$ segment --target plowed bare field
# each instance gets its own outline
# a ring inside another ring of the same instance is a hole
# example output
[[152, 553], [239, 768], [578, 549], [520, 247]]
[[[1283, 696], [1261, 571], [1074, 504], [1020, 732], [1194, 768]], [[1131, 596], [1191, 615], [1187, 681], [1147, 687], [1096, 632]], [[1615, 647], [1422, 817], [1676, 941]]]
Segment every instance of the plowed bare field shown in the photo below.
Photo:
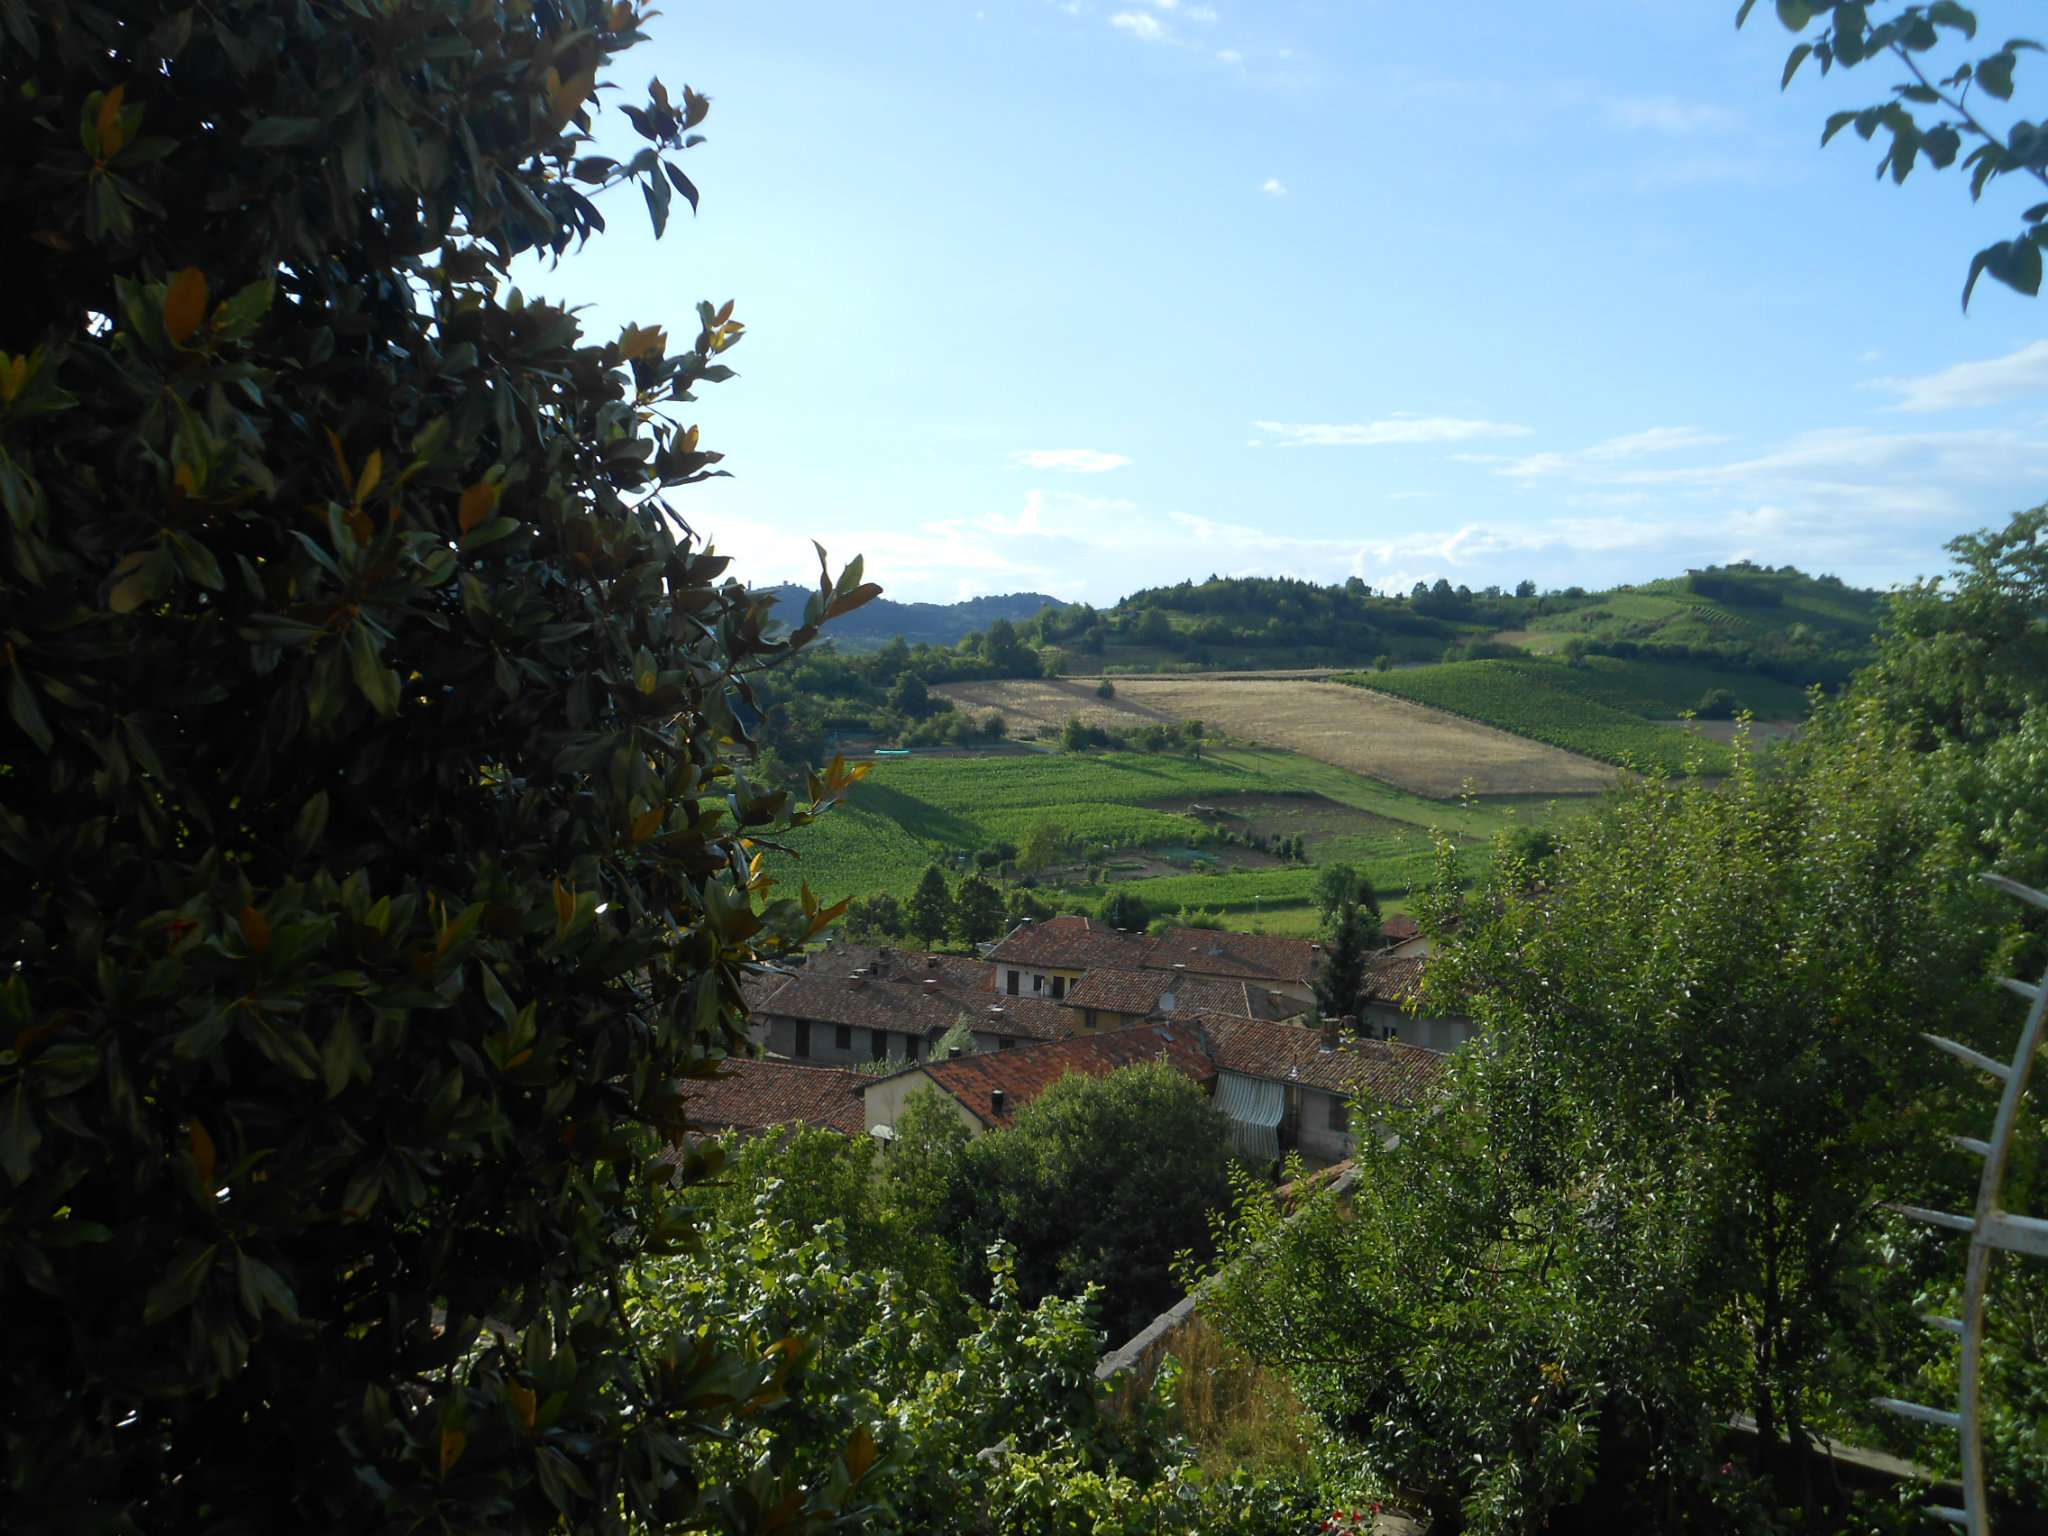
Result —
[[1152, 723], [1197, 719], [1241, 742], [1285, 749], [1433, 798], [1452, 798], [1468, 787], [1479, 795], [1582, 794], [1597, 792], [1612, 782], [1618, 770], [1583, 757], [1403, 700], [1339, 683], [1214, 675], [1117, 678], [1113, 699], [1097, 698], [1094, 679], [1016, 680], [946, 685], [934, 690], [976, 714], [994, 709], [1005, 717], [1014, 738], [1057, 733], [1071, 716], [1127, 733]]

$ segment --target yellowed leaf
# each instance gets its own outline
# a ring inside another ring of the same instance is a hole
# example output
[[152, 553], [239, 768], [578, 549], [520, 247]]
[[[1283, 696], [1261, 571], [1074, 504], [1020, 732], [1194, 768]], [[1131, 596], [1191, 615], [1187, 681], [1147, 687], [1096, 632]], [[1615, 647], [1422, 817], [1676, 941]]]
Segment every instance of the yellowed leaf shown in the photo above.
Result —
[[166, 335], [173, 344], [182, 346], [198, 328], [205, 316], [208, 294], [207, 284], [203, 273], [195, 267], [187, 267], [175, 274], [168, 285], [164, 302], [162, 316]]
[[506, 1398], [522, 1427], [531, 1431], [535, 1421], [537, 1401], [534, 1391], [516, 1382], [509, 1382], [506, 1386]]
[[325, 434], [329, 442], [343, 484], [352, 486], [355, 482], [355, 476], [350, 470], [339, 435], [331, 428], [324, 428]]
[[574, 895], [558, 880], [553, 881], [553, 900], [559, 924], [566, 927], [573, 919], [576, 906]]
[[636, 324], [628, 324], [622, 333], [619, 344], [623, 358], [628, 361], [647, 355], [658, 357], [664, 354], [666, 346], [665, 330], [660, 326], [642, 327]]
[[491, 515], [502, 493], [502, 486], [479, 481], [464, 491], [460, 499], [458, 511], [458, 525], [463, 534], [469, 532]]
[[466, 1437], [460, 1430], [445, 1429], [441, 1433], [439, 1447], [439, 1460], [440, 1474], [444, 1479], [461, 1458], [466, 1448]]
[[96, 126], [99, 145], [98, 155], [102, 159], [111, 159], [125, 147], [125, 139], [119, 122], [125, 95], [125, 86], [117, 86], [103, 96], [98, 112]]
[[108, 608], [115, 614], [131, 613], [148, 599], [147, 583], [142, 570], [149, 557], [150, 551], [134, 551], [122, 558], [114, 570], [108, 596]]
[[665, 819], [665, 807], [657, 806], [651, 808], [634, 818], [631, 827], [632, 840], [637, 843], [644, 841], [653, 836], [660, 830]]
[[217, 1162], [216, 1147], [208, 1131], [201, 1121], [195, 1118], [187, 1121], [188, 1142], [201, 1186], [210, 1193], [214, 1190], [214, 1175]]
[[533, 1050], [529, 1047], [518, 1052], [505, 1062], [501, 1070], [509, 1072], [523, 1064], [533, 1056]]
[[173, 481], [175, 485], [189, 495], [197, 494], [201, 484], [199, 473], [191, 464], [179, 463], [173, 467]]
[[878, 1447], [871, 1431], [864, 1424], [856, 1427], [844, 1454], [845, 1462], [853, 1484], [857, 1486], [878, 1458]]
[[252, 953], [263, 953], [269, 947], [271, 935], [269, 922], [255, 906], [245, 905], [240, 914], [240, 924], [245, 943]]
[[370, 496], [381, 479], [382, 467], [381, 450], [372, 450], [365, 462], [364, 466], [355, 488], [355, 502], [359, 506]]
[[0, 352], [0, 403], [12, 403], [21, 393], [28, 378], [28, 360], [26, 356], [11, 357]]

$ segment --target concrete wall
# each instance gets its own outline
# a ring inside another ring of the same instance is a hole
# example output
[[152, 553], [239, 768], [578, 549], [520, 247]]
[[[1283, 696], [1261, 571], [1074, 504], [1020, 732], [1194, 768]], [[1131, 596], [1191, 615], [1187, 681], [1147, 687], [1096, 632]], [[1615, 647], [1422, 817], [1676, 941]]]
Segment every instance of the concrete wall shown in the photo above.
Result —
[[[770, 1014], [756, 1015], [750, 1034], [771, 1054], [822, 1064], [857, 1064], [874, 1058], [869, 1028], [850, 1026], [850, 1044], [845, 1049], [836, 1045], [837, 1027], [827, 1023], [809, 1022], [807, 1055], [797, 1052], [798, 1021]], [[913, 1047], [923, 1048], [921, 1035], [884, 1030], [889, 1058], [905, 1062], [914, 1059]]]
[[877, 1125], [894, 1125], [904, 1106], [912, 1094], [922, 1092], [935, 1093], [956, 1112], [973, 1133], [978, 1134], [985, 1128], [954, 1096], [939, 1088], [923, 1070], [907, 1070], [895, 1076], [878, 1080], [863, 1089], [864, 1122], [871, 1131]]
[[1392, 1038], [1404, 1043], [1439, 1051], [1453, 1051], [1460, 1047], [1477, 1032], [1471, 1020], [1461, 1016], [1431, 1017], [1411, 1017], [1395, 1007], [1382, 1004], [1369, 1004], [1361, 1019], [1361, 1029], [1375, 1038]]
[[1330, 1119], [1333, 1107], [1347, 1102], [1338, 1095], [1312, 1088], [1301, 1088], [1299, 1092], [1300, 1107], [1295, 1136], [1295, 1147], [1310, 1165], [1325, 1166], [1338, 1162], [1351, 1155], [1351, 1138], [1348, 1130], [1332, 1128]]

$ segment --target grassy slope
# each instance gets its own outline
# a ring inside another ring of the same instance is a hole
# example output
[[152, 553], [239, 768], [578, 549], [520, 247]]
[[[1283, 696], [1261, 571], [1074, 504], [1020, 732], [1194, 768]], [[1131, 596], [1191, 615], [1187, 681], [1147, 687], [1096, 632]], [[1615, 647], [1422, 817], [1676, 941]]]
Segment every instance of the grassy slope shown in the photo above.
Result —
[[1758, 589], [1779, 595], [1779, 602], [1754, 604], [1717, 601], [1688, 590], [1683, 579], [1668, 579], [1594, 595], [1568, 609], [1531, 620], [1529, 630], [1540, 635], [1581, 633], [1601, 638], [1649, 640], [1698, 645], [1753, 642], [1801, 624], [1821, 633], [1832, 644], [1859, 646], [1867, 643], [1877, 624], [1884, 600], [1878, 593], [1843, 587], [1828, 587], [1806, 578], [1776, 576], [1755, 578]]
[[1337, 680], [1383, 691], [1602, 760], [1681, 772], [1696, 753], [1704, 772], [1726, 771], [1730, 754], [1725, 747], [1698, 741], [1657, 721], [1691, 706], [1709, 686], [1728, 686], [1746, 703], [1784, 707], [1798, 692], [1753, 676], [1659, 663], [1593, 658], [1582, 670], [1551, 660], [1531, 658], [1459, 662], [1370, 674], [1349, 674]]
[[[928, 863], [1006, 840], [1020, 843], [1034, 822], [1051, 819], [1081, 844], [1123, 847], [1193, 842], [1204, 828], [1192, 818], [1148, 803], [1181, 798], [1227, 804], [1233, 795], [1315, 794], [1375, 817], [1340, 835], [1308, 838], [1313, 863], [1351, 862], [1389, 893], [1404, 891], [1428, 878], [1431, 828], [1482, 841], [1511, 819], [1538, 820], [1552, 813], [1548, 802], [1455, 804], [1428, 800], [1290, 753], [1235, 750], [1205, 753], [1202, 759], [1133, 753], [928, 758], [882, 761], [845, 806], [790, 839], [801, 860], [771, 857], [771, 866], [780, 878], [802, 877], [827, 901], [884, 890], [906, 897]], [[1180, 874], [1117, 883], [1162, 907], [1197, 906], [1268, 918], [1270, 928], [1304, 927], [1315, 867], [1295, 865], [1264, 869]], [[1102, 886], [1067, 891], [1094, 897]]]

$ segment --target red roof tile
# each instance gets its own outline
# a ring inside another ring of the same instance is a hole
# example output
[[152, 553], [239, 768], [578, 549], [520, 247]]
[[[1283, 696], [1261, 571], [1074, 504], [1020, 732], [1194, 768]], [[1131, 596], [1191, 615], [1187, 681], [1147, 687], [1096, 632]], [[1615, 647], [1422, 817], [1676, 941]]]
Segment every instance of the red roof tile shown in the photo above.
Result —
[[1021, 923], [991, 949], [988, 959], [999, 964], [1035, 965], [1053, 969], [1085, 970], [1106, 966], [1134, 967], [1140, 965], [1151, 943], [1145, 935], [1124, 932], [1082, 915], [1064, 915], [1041, 921]]
[[722, 1064], [718, 1077], [686, 1080], [681, 1084], [686, 1118], [693, 1130], [753, 1132], [800, 1122], [854, 1136], [864, 1135], [865, 1125], [860, 1088], [868, 1079], [853, 1070], [764, 1059], [732, 1058]]
[[1371, 1097], [1404, 1106], [1418, 1102], [1435, 1090], [1448, 1059], [1443, 1053], [1394, 1042], [1352, 1039], [1333, 1050], [1325, 1050], [1320, 1030], [1302, 1025], [1211, 1016], [1203, 1020], [1209, 1051], [1219, 1068], [1246, 1076], [1300, 1084], [1330, 1092]]
[[[1142, 1025], [1130, 1029], [928, 1063], [919, 1068], [987, 1126], [1008, 1126], [1017, 1110], [1069, 1073], [1100, 1078], [1119, 1068], [1161, 1058], [1200, 1083], [1215, 1076], [1215, 1067], [1191, 1031], [1167, 1025]], [[1003, 1091], [1003, 1109], [996, 1111], [992, 1095], [997, 1090]]]
[[1191, 973], [1305, 984], [1313, 977], [1320, 961], [1319, 947], [1308, 940], [1203, 929], [1174, 928], [1157, 938], [1141, 964], [1151, 969], [1172, 970], [1181, 965]]
[[1036, 1041], [1057, 1041], [1071, 1038], [1077, 1033], [1075, 1016], [1062, 1004], [1043, 998], [991, 994], [977, 1000], [971, 1017], [971, 1027], [978, 1032]]
[[1299, 1011], [1301, 1004], [1278, 998], [1267, 989], [1240, 979], [1151, 970], [1104, 967], [1092, 969], [1068, 989], [1065, 1002], [1068, 1008], [1095, 1009], [1142, 1015], [1157, 1013], [1172, 1015], [1201, 1010], [1251, 1017], [1280, 1017]]
[[[965, 1019], [973, 1029], [1004, 1034], [1020, 1039], [1059, 1040], [1074, 1034], [1073, 1019], [1056, 1005], [1034, 999], [1000, 998], [994, 993], [988, 963], [970, 957], [930, 955], [871, 946], [833, 945], [816, 953], [793, 975], [767, 978], [757, 992], [749, 988], [751, 1011], [759, 1015], [891, 1031], [925, 1037], [944, 1032]], [[987, 1009], [998, 1002], [1006, 1008], [1001, 1029], [994, 1029]]]

